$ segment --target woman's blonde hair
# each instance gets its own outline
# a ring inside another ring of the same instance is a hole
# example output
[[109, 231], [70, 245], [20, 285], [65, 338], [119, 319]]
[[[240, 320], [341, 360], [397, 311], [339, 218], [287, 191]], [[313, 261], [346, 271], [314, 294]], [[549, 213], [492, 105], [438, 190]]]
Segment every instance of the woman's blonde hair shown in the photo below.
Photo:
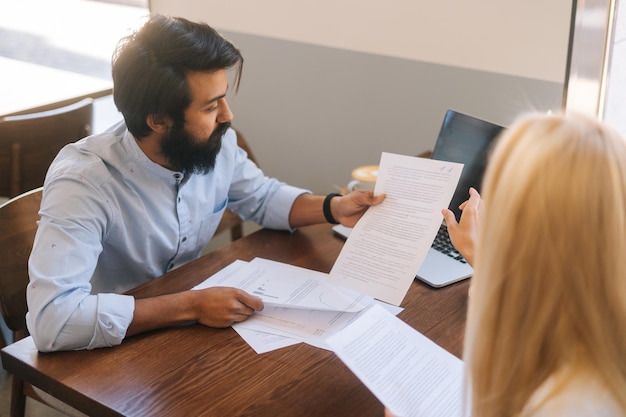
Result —
[[492, 153], [483, 186], [484, 209], [472, 287], [465, 344], [468, 391], [473, 416], [488, 417], [519, 416], [531, 396], [548, 377], [563, 369], [592, 369], [626, 413], [626, 142], [619, 134], [597, 121], [580, 115], [526, 115], [503, 133]]

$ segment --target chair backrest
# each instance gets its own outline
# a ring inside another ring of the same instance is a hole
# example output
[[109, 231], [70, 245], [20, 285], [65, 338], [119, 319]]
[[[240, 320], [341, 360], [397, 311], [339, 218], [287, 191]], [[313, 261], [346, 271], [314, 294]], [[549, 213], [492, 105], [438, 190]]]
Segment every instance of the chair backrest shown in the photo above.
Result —
[[3, 317], [8, 327], [14, 332], [16, 341], [27, 335], [25, 317], [27, 311], [26, 294], [26, 288], [29, 282], [28, 267], [28, 261], [32, 248], [39, 218], [39, 212], [42, 196], [42, 188], [38, 188], [13, 198], [0, 206], [0, 305]]
[[0, 196], [12, 197], [33, 189], [42, 186], [48, 169], [52, 161], [63, 146], [89, 135], [91, 131], [93, 115], [93, 99], [87, 98], [73, 104], [56, 109], [30, 114], [11, 116], [0, 118]]

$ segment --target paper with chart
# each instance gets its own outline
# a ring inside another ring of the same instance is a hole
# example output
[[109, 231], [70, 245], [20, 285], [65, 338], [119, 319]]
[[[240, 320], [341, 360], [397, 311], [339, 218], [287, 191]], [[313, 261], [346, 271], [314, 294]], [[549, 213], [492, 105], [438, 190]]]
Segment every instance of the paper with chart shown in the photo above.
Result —
[[262, 299], [266, 307], [274, 306], [305, 309], [353, 312], [359, 312], [372, 303], [370, 298], [351, 290], [345, 290], [327, 282], [328, 275], [320, 272], [267, 260], [257, 258], [250, 262], [237, 261], [197, 286], [193, 289], [201, 289], [216, 286], [222, 286], [239, 288]]
[[442, 221], [441, 209], [448, 207], [460, 177], [463, 164], [387, 153], [383, 153], [380, 161], [378, 177], [374, 191], [376, 195], [385, 194], [386, 198], [381, 205], [370, 207], [353, 229], [331, 271], [329, 282], [373, 296], [378, 299], [396, 305], [400, 304], [426, 255], [434, 239]]
[[461, 417], [463, 408], [463, 362], [387, 311], [376, 305], [367, 310], [343, 330], [328, 338], [327, 343], [337, 355], [378, 399], [397, 416]]
[[[256, 258], [249, 262], [238, 260], [227, 266], [194, 288], [196, 290], [218, 286], [227, 286], [241, 288], [253, 294], [258, 284], [252, 277], [261, 277], [274, 283], [267, 288], [277, 285], [285, 284], [285, 280], [291, 280], [284, 286], [292, 292], [301, 293], [300, 297], [289, 296], [281, 297], [275, 295], [268, 298], [269, 291], [264, 292], [265, 309], [255, 313], [243, 322], [233, 324], [233, 329], [259, 354], [302, 342], [326, 349], [325, 338], [341, 329], [357, 316], [364, 308], [376, 302], [372, 297], [348, 289], [335, 287], [326, 283], [328, 275], [323, 273], [261, 258]], [[394, 306], [388, 306], [394, 315], [402, 310]], [[329, 300], [332, 300], [336, 309], [329, 309]], [[288, 302], [281, 304], [276, 303], [281, 299]]]

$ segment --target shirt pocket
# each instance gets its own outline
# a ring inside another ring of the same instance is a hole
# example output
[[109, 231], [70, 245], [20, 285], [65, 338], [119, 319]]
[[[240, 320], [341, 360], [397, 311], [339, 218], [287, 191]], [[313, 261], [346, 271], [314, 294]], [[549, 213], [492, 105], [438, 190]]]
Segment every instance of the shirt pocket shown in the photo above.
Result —
[[218, 226], [225, 211], [227, 207], [228, 199], [225, 199], [222, 203], [217, 205], [212, 213], [210, 213], [201, 220], [197, 240], [197, 247], [202, 247], [206, 246], [211, 239]]

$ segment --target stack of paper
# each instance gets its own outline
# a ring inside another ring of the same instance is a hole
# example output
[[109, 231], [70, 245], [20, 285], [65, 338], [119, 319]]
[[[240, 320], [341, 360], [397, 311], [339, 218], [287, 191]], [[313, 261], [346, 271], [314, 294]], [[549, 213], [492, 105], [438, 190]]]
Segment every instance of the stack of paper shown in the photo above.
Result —
[[[297, 343], [304, 342], [321, 348], [328, 349], [325, 339], [340, 330], [370, 306], [379, 303], [369, 296], [328, 283], [328, 274], [261, 258], [256, 258], [249, 262], [237, 260], [193, 289], [201, 289], [218, 286], [240, 288], [264, 300], [265, 310], [256, 313], [245, 321], [232, 326], [258, 354]], [[396, 314], [403, 309], [393, 306], [385, 307]]]

